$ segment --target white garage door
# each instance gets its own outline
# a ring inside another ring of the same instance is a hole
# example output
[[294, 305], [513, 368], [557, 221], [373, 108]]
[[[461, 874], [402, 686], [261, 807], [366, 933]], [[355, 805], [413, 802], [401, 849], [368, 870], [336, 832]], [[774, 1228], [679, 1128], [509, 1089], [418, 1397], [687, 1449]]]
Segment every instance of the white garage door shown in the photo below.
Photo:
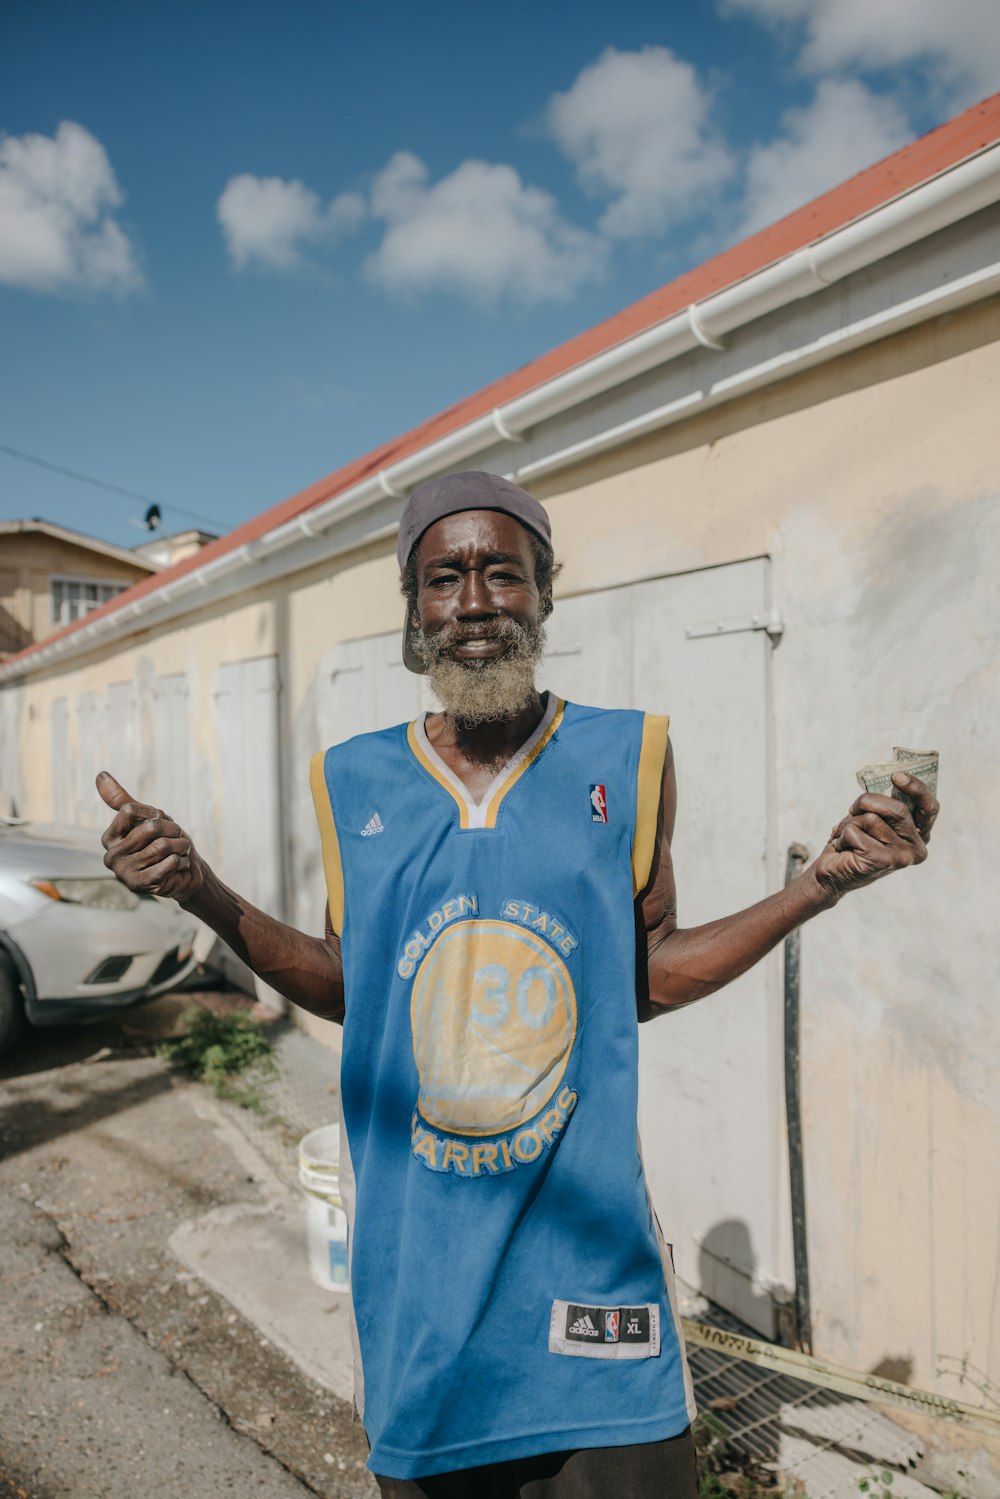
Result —
[[[680, 923], [689, 927], [741, 909], [768, 894], [769, 637], [758, 627], [767, 616], [767, 560], [756, 559], [560, 601], [552, 618], [542, 680], [562, 695], [583, 703], [669, 713], [678, 775], [679, 811], [674, 847]], [[645, 1161], [654, 1201], [682, 1277], [768, 1335], [773, 1329], [772, 1287], [785, 1282], [781, 1003], [773, 961], [696, 1005], [658, 1018], [642, 1028], [640, 1116]]]
[[[106, 754], [114, 758], [114, 775], [132, 796], [138, 796], [137, 712], [135, 685], [132, 681], [110, 684], [106, 690], [103, 702], [103, 744]], [[100, 767], [91, 763], [86, 765], [86, 774], [92, 779]]]
[[98, 770], [107, 769], [121, 781], [131, 795], [136, 795], [138, 788], [128, 782], [126, 767], [119, 763], [116, 747], [107, 755], [105, 747], [105, 727], [100, 698], [94, 690], [78, 695], [75, 708], [77, 733], [76, 785], [76, 821], [84, 826], [105, 826], [108, 820], [105, 804], [101, 801], [96, 790], [95, 780]]
[[[767, 560], [752, 560], [560, 600], [550, 622], [540, 684], [578, 703], [670, 713], [679, 784], [679, 814], [674, 849], [681, 923], [689, 927], [741, 909], [768, 894], [769, 638], [762, 628], [768, 601]], [[781, 1001], [776, 958], [701, 1003], [642, 1026], [640, 1120], [646, 1166], [654, 1201], [682, 1277], [768, 1335], [774, 1330], [772, 1287], [789, 1283], [783, 1147]], [[426, 705], [422, 681], [402, 668], [398, 632], [339, 646], [319, 724], [325, 744], [413, 718]]]
[[52, 795], [52, 821], [63, 824], [71, 822], [70, 780], [70, 754], [68, 716], [68, 701], [64, 696], [53, 700], [50, 707], [50, 732]]
[[162, 807], [185, 826], [191, 826], [192, 815], [189, 768], [189, 687], [185, 674], [158, 676], [153, 683], [153, 755], [152, 796], [157, 806]]
[[283, 877], [280, 802], [278, 695], [279, 690], [277, 658], [273, 656], [226, 664], [217, 669], [213, 690], [220, 769], [220, 840], [219, 867], [222, 878], [262, 910], [279, 917], [283, 914]]
[[320, 742], [325, 746], [340, 743], [357, 734], [376, 731], [411, 720], [431, 703], [425, 692], [424, 679], [408, 671], [403, 664], [401, 654], [401, 630], [342, 643], [334, 651], [327, 680], [329, 684], [319, 705]]

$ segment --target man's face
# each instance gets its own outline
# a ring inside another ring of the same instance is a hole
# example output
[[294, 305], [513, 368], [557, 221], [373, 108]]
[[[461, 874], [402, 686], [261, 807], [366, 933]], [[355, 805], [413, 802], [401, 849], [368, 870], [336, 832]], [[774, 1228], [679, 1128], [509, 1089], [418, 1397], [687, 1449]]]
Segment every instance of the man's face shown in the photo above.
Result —
[[535, 579], [535, 554], [528, 531], [511, 517], [499, 512], [476, 510], [445, 517], [426, 530], [417, 546], [417, 620], [421, 633], [415, 644], [423, 656], [431, 686], [446, 708], [458, 719], [469, 724], [512, 717], [526, 707], [534, 693], [534, 669], [542, 649], [541, 623], [551, 604], [540, 597]]

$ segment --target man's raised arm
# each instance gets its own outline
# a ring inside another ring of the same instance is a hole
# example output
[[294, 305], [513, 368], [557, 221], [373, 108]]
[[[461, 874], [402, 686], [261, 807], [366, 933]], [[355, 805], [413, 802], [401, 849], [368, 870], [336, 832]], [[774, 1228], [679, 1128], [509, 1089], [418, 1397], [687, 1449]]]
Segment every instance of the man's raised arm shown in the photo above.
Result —
[[344, 985], [339, 939], [332, 930], [327, 910], [325, 939], [310, 937], [267, 915], [223, 884], [195, 849], [190, 838], [175, 821], [159, 809], [134, 801], [109, 772], [101, 771], [96, 782], [99, 794], [115, 815], [102, 837], [105, 865], [135, 894], [171, 897], [215, 931], [254, 973], [293, 1003], [323, 1018], [342, 1021], [344, 1013]]
[[670, 848], [676, 812], [677, 795], [672, 750], [668, 744], [654, 866], [649, 884], [641, 899], [641, 920], [645, 930], [648, 959], [648, 996], [653, 1012], [685, 1005], [719, 989], [744, 973], [803, 922], [836, 904], [841, 896], [905, 867], [925, 861], [928, 841], [940, 807], [926, 785], [901, 769], [892, 779], [913, 805], [871, 792], [858, 797], [813, 864], [781, 891], [740, 912], [694, 928], [680, 929], [676, 919], [676, 892]]

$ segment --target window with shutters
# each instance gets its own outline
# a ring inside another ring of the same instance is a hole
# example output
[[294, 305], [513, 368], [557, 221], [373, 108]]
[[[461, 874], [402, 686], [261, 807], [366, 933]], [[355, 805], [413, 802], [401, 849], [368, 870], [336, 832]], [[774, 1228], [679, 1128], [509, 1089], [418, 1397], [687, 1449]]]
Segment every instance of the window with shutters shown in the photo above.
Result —
[[126, 582], [64, 576], [52, 576], [50, 580], [51, 590], [53, 627], [58, 628], [78, 620], [125, 590], [130, 584]]

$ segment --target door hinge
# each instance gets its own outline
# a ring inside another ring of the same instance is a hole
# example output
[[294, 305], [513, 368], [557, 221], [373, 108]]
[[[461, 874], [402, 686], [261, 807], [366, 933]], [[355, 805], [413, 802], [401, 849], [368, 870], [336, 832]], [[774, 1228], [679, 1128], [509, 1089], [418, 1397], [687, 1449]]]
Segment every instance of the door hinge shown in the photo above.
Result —
[[765, 631], [774, 644], [781, 639], [785, 626], [780, 611], [776, 606], [769, 610], [756, 613], [750, 616], [729, 616], [685, 626], [685, 637], [691, 639], [713, 636], [756, 631]]

